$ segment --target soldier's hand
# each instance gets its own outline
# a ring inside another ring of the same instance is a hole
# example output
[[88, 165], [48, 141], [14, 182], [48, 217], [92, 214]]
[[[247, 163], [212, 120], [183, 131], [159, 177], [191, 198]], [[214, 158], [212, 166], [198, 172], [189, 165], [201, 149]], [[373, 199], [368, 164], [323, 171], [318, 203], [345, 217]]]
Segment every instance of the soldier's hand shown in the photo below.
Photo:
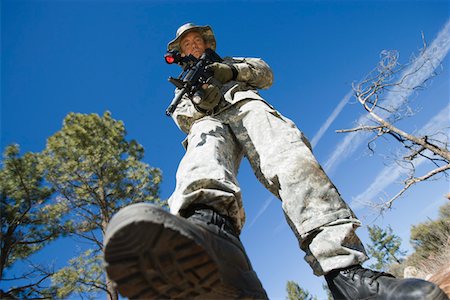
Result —
[[215, 108], [219, 103], [221, 99], [222, 95], [220, 89], [217, 85], [208, 83], [203, 86], [203, 93], [202, 97], [195, 97], [194, 96], [193, 101], [199, 108], [204, 110], [209, 111]]
[[222, 63], [212, 63], [206, 67], [207, 70], [213, 72], [213, 77], [221, 83], [223, 84], [228, 82], [235, 78], [237, 74], [237, 70], [232, 66]]

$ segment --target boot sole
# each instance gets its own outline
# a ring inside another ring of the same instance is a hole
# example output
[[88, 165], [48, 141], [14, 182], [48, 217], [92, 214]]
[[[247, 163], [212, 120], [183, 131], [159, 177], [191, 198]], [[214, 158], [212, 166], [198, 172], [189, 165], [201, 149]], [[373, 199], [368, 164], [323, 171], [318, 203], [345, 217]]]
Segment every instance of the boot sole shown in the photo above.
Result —
[[[239, 298], [239, 291], [230, 286], [225, 285], [222, 281], [217, 263], [199, 243], [193, 234], [176, 224], [172, 224], [167, 212], [160, 210], [142, 212], [139, 216], [139, 204], [135, 204], [130, 210], [124, 209], [115, 216], [111, 221], [105, 236], [105, 260], [108, 277], [115, 282], [120, 294], [131, 299], [186, 299]], [[142, 210], [149, 207], [146, 205], [142, 205]]]

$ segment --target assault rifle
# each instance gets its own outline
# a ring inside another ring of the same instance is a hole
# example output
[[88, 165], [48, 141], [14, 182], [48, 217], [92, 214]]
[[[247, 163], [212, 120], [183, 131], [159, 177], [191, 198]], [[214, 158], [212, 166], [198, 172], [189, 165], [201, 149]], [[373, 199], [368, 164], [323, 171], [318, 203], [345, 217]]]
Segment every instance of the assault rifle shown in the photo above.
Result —
[[195, 97], [199, 97], [199, 99], [203, 98], [203, 89], [202, 87], [213, 74], [212, 72], [205, 69], [206, 66], [215, 62], [222, 62], [223, 60], [218, 54], [208, 47], [199, 59], [195, 58], [193, 55], [183, 56], [177, 51], [175, 50], [170, 51], [165, 54], [165, 61], [169, 64], [175, 63], [181, 66], [183, 70], [182, 71], [178, 78], [170, 77], [167, 79], [179, 89], [175, 96], [166, 110], [166, 115], [168, 116], [172, 115], [185, 93], [191, 100]]

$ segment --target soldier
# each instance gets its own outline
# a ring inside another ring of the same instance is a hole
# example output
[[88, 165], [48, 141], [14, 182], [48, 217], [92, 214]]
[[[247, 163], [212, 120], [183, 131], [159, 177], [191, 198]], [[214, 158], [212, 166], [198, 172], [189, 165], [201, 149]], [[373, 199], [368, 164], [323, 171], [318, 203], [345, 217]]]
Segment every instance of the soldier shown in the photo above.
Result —
[[[266, 299], [267, 295], [251, 265], [239, 238], [245, 219], [240, 190], [236, 177], [241, 160], [245, 155], [258, 178], [280, 201], [288, 223], [296, 236], [308, 262], [316, 275], [324, 275], [334, 299], [448, 299], [439, 288], [428, 282], [414, 279], [400, 280], [390, 275], [365, 269], [361, 265], [367, 258], [363, 245], [355, 233], [360, 223], [313, 156], [309, 142], [293, 122], [283, 116], [261, 97], [257, 90], [271, 87], [273, 72], [263, 60], [254, 58], [225, 58], [223, 62], [210, 64], [208, 68], [214, 73], [214, 81], [204, 86], [205, 92], [203, 98], [194, 100], [184, 97], [172, 115], [178, 127], [188, 135], [184, 143], [186, 153], [178, 168], [176, 189], [169, 200], [170, 213], [149, 204], [136, 204], [123, 209], [112, 219], [105, 237], [105, 254], [108, 276], [116, 282], [122, 295], [132, 298], [197, 298]], [[207, 48], [216, 49], [216, 41], [211, 28], [188, 23], [179, 28], [174, 39], [168, 45], [168, 50], [178, 50], [183, 54], [200, 58]]]

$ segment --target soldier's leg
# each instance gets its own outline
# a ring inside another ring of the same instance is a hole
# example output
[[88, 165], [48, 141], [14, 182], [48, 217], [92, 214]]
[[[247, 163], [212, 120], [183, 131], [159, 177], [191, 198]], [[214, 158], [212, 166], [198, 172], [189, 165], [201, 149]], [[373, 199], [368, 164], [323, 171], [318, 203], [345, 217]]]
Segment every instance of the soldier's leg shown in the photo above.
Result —
[[193, 125], [188, 141], [186, 156], [182, 160], [177, 175], [177, 186], [175, 192], [169, 201], [173, 213], [179, 213], [182, 217], [176, 216], [150, 204], [142, 203], [128, 206], [117, 213], [111, 221], [105, 235], [105, 256], [107, 275], [117, 283], [120, 294], [135, 299], [267, 299], [267, 295], [251, 265], [237, 232], [244, 219], [242, 208], [240, 191], [236, 180], [236, 172], [242, 157], [241, 150], [227, 126], [212, 118], [206, 118]]
[[207, 205], [219, 213], [232, 218], [239, 232], [242, 227], [245, 217], [242, 202], [240, 189], [236, 177], [237, 171], [242, 158], [242, 150], [227, 125], [213, 118], [207, 117], [193, 124], [187, 140], [186, 153], [179, 165], [176, 176], [176, 188], [169, 200], [170, 211], [174, 214], [183, 214], [184, 210], [195, 205]]
[[291, 121], [283, 117], [276, 111], [261, 101], [248, 101], [228, 113], [230, 126], [240, 142], [259, 180], [274, 194], [282, 200], [282, 206], [289, 224], [299, 240], [300, 246], [306, 253], [305, 258], [313, 269], [315, 274], [321, 275], [337, 268], [342, 268], [362, 262], [366, 257], [363, 246], [354, 231], [360, 224], [350, 209], [342, 199], [336, 189], [322, 169], [313, 155], [308, 142], [303, 135]]
[[380, 273], [361, 267], [360, 263], [367, 259], [362, 244], [354, 232], [359, 223], [341, 197], [314, 157], [307, 141], [293, 123], [262, 102], [250, 101], [240, 105], [228, 114], [231, 119], [232, 130], [238, 138], [258, 177], [269, 189], [283, 201], [283, 208], [287, 219], [298, 239], [301, 247], [306, 253], [305, 257], [316, 275], [324, 275], [334, 299], [414, 299], [441, 300], [448, 299], [445, 293], [432, 283], [417, 279], [402, 280], [385, 273]]

